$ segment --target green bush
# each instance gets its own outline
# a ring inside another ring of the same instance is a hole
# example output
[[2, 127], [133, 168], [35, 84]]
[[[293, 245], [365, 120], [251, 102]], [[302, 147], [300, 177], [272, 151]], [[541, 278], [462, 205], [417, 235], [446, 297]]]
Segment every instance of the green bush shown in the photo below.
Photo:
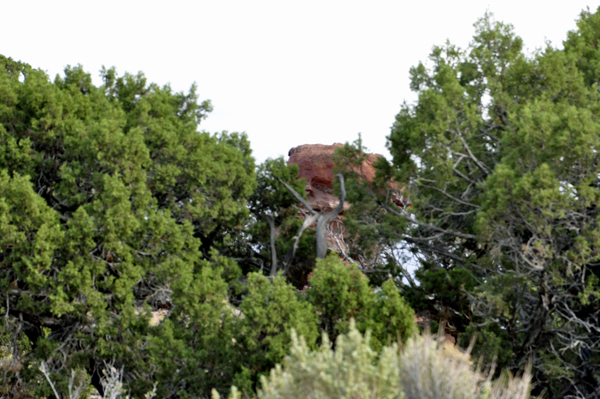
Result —
[[354, 318], [358, 330], [363, 333], [370, 329], [372, 335], [371, 344], [376, 351], [380, 350], [383, 345], [399, 341], [403, 342], [416, 333], [415, 317], [414, 312], [400, 294], [398, 289], [392, 281], [385, 281], [380, 288], [371, 287], [368, 279], [354, 264], [345, 265], [335, 253], [324, 259], [319, 259], [314, 270], [314, 274], [310, 280], [311, 288], [308, 292], [308, 298], [320, 316], [321, 329], [335, 342], [337, 335], [349, 332], [349, 321]]

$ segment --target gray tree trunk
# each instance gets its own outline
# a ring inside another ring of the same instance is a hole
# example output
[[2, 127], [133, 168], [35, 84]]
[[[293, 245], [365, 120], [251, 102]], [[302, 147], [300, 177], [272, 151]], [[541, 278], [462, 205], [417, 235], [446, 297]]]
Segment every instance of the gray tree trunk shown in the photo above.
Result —
[[288, 258], [286, 255], [286, 271], [293, 258], [297, 244], [304, 230], [316, 220], [317, 224], [316, 231], [316, 244], [317, 248], [316, 255], [317, 258], [325, 258], [328, 249], [327, 240], [327, 225], [342, 211], [346, 195], [344, 178], [342, 174], [335, 175], [340, 178], [340, 187], [341, 191], [339, 199], [340, 200], [336, 208], [327, 214], [317, 212], [311, 208], [302, 196], [297, 193], [293, 188], [280, 179], [280, 181], [301, 203], [311, 214], [311, 216], [305, 215], [305, 221], [294, 238], [294, 243], [291, 250], [292, 252], [288, 263]]

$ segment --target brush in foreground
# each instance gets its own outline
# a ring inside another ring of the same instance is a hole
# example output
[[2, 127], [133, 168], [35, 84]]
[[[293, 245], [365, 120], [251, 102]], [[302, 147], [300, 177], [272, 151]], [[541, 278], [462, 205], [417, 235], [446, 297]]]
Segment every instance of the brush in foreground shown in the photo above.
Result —
[[[290, 355], [267, 376], [262, 378], [262, 388], [255, 395], [260, 399], [324, 398], [383, 399], [392, 398], [417, 399], [528, 399], [530, 390], [530, 374], [528, 369], [522, 377], [514, 377], [507, 373], [494, 382], [490, 375], [475, 369], [469, 355], [455, 347], [441, 343], [429, 334], [411, 338], [402, 352], [397, 345], [385, 346], [379, 356], [370, 348], [368, 332], [364, 338], [352, 324], [349, 334], [338, 336], [334, 351], [325, 335], [321, 348], [311, 352], [303, 338], [293, 334], [293, 342]], [[228, 399], [239, 399], [241, 395], [234, 386]], [[218, 393], [213, 391], [213, 399], [219, 399]]]

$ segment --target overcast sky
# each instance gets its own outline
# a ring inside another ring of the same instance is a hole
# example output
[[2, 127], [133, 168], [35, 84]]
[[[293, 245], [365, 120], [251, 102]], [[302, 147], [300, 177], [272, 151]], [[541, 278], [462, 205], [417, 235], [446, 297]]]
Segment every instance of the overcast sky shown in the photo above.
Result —
[[533, 0], [475, 1], [310, 1], [254, 1], [250, 0], [180, 1], [52, 1], [0, 0], [0, 53], [47, 71], [52, 79], [68, 65], [82, 64], [99, 85], [98, 72], [102, 66], [115, 66], [120, 73], [143, 71], [150, 81], [163, 85], [168, 83], [177, 91], [187, 90], [194, 81], [198, 84], [200, 98], [212, 100], [214, 110], [200, 127], [211, 132], [226, 130], [248, 133], [257, 161], [286, 154], [290, 148], [303, 144], [355, 141], [360, 131], [367, 148], [389, 157], [385, 145], [386, 137], [402, 102], [416, 99], [409, 89], [408, 71], [410, 67], [427, 58], [432, 47], [448, 40], [465, 48], [474, 33], [473, 23], [488, 10], [499, 20], [513, 24], [530, 51], [543, 47], [547, 39], [560, 48], [568, 30], [573, 30], [580, 11], [588, 7], [594, 12], [600, 2], [574, 0], [553, 2]]

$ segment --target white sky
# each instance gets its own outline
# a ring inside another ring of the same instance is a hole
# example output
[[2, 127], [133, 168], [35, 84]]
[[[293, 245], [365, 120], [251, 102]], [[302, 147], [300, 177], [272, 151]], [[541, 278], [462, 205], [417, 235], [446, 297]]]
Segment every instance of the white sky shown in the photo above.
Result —
[[226, 0], [168, 1], [55, 1], [0, 0], [0, 53], [47, 71], [52, 79], [67, 65], [81, 64], [99, 83], [98, 72], [102, 66], [115, 66], [120, 73], [144, 71], [149, 81], [162, 85], [168, 83], [177, 91], [187, 90], [192, 82], [197, 82], [201, 99], [210, 99], [215, 109], [200, 127], [211, 132], [224, 130], [247, 132], [258, 163], [269, 157], [286, 156], [290, 148], [303, 144], [355, 141], [360, 131], [367, 148], [389, 157], [385, 146], [386, 137], [402, 102], [416, 99], [409, 89], [408, 69], [427, 57], [432, 47], [447, 40], [464, 48], [473, 36], [473, 23], [489, 9], [498, 20], [513, 24], [529, 50], [542, 47], [547, 39], [561, 47], [567, 31], [575, 28], [575, 20], [583, 8], [597, 9], [599, 2], [574, 0], [549, 2], [536, 0], [430, 1], [292, 1]]

